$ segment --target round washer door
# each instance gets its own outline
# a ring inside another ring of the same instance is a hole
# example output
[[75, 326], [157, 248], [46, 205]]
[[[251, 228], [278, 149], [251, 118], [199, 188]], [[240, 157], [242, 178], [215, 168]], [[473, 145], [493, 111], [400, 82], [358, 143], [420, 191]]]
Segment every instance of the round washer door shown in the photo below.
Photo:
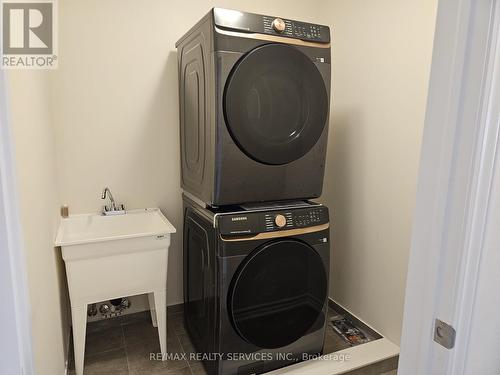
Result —
[[233, 326], [242, 338], [258, 347], [267, 349], [283, 347], [292, 343], [304, 335], [312, 326], [322, 312], [327, 292], [327, 279], [325, 269], [321, 257], [312, 247], [301, 241], [290, 239], [279, 239], [265, 244], [253, 251], [239, 267], [233, 278], [228, 295], [228, 303], [229, 315]]
[[245, 55], [234, 67], [227, 81], [224, 93], [223, 105], [226, 124], [234, 141], [246, 155], [259, 162], [274, 165], [282, 165], [298, 159], [306, 154], [316, 143], [320, 137], [325, 126], [328, 112], [328, 94], [321, 74], [310, 58], [293, 46], [280, 44], [268, 44], [256, 48]]

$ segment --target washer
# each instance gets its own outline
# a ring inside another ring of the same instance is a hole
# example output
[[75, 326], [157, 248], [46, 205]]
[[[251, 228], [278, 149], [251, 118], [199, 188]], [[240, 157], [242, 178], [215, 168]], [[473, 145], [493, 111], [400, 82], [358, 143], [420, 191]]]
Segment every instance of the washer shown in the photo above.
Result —
[[184, 196], [184, 311], [187, 330], [197, 352], [213, 357], [201, 357], [209, 374], [250, 374], [266, 372], [304, 359], [305, 354], [314, 355], [322, 352], [326, 324], [329, 265], [329, 232], [328, 209], [324, 206], [308, 202], [293, 202], [289, 206], [273, 205], [266, 207], [227, 206], [222, 209], [206, 209]]
[[326, 26], [218, 8], [214, 8], [205, 17], [177, 42], [179, 77], [182, 188], [210, 206], [256, 202], [313, 198], [321, 195], [326, 153], [330, 96], [330, 29]]

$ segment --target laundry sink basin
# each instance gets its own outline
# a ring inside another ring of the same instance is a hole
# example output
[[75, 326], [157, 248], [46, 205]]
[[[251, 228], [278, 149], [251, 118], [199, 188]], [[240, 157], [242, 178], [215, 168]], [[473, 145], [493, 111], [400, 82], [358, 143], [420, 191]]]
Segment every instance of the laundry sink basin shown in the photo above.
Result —
[[[141, 246], [141, 239], [153, 240], [165, 238], [170, 233], [175, 233], [175, 228], [163, 215], [159, 209], [155, 208], [132, 210], [123, 215], [109, 216], [94, 214], [75, 215], [62, 219], [56, 239], [56, 246], [61, 246], [64, 260], [86, 257], [105, 256], [119, 252], [127, 252], [127, 248], [135, 248], [134, 244], [145, 249], [149, 246]], [[117, 241], [121, 244], [127, 239], [127, 246], [114, 246], [113, 242]], [[89, 245], [87, 246], [76, 246], [78, 245]]]
[[168, 256], [170, 241], [170, 235], [176, 231], [172, 224], [165, 218], [158, 208], [127, 211], [127, 214], [104, 216], [99, 214], [77, 215], [62, 219], [56, 239], [55, 245], [60, 246], [65, 264], [71, 305], [76, 375], [83, 375], [87, 307], [89, 304], [121, 297], [143, 294], [148, 295], [153, 325], [158, 327], [161, 352], [166, 354], [166, 304]]
[[56, 246], [65, 246], [130, 238], [151, 236], [155, 236], [170, 233], [174, 233], [175, 229], [172, 225], [163, 215], [160, 210], [156, 208], [148, 209], [132, 210], [123, 215], [109, 216], [98, 214], [75, 215], [62, 219], [56, 240]]

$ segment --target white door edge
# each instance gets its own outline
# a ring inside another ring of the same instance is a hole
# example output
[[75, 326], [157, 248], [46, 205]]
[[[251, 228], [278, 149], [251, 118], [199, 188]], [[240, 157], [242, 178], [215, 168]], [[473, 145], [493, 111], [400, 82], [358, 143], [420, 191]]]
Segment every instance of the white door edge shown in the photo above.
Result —
[[0, 285], [0, 289], [5, 288], [1, 293], [11, 300], [2, 300], [2, 309], [11, 309], [12, 315], [5, 312], [1, 315], [7, 319], [1, 320], [0, 324], [16, 328], [13, 335], [7, 335], [3, 332], [0, 339], [5, 341], [10, 347], [17, 347], [17, 356], [11, 356], [4, 358], [0, 352], [0, 370], [5, 367], [10, 369], [18, 368], [17, 373], [25, 375], [34, 374], [31, 324], [31, 314], [27, 284], [24, 253], [21, 230], [15, 174], [14, 154], [9, 114], [9, 103], [6, 86], [6, 72], [0, 69], [0, 223], [3, 227], [0, 232], [7, 234], [0, 241], [0, 251], [4, 252], [1, 258], [9, 260], [0, 264], [0, 271], [10, 275], [10, 282]]
[[450, 354], [449, 374], [464, 374], [466, 364], [474, 310], [474, 302], [476, 298], [477, 284], [479, 279], [481, 258], [484, 251], [485, 231], [488, 225], [490, 203], [493, 192], [494, 175], [499, 163], [500, 107], [500, 2], [496, 1], [492, 4], [492, 8], [494, 17], [491, 21], [490, 43], [485, 78], [480, 121], [484, 129], [483, 137], [479, 140], [477, 173], [473, 180], [475, 184], [471, 197], [471, 215], [468, 226], [470, 230], [466, 238], [464, 256], [459, 273], [462, 282], [458, 286], [458, 297], [455, 316], [456, 320], [456, 329], [459, 334], [455, 349]]
[[[499, 90], [500, 61], [498, 47], [500, 4], [497, 0], [472, 1], [440, 0], [439, 4], [427, 110], [424, 130], [414, 223], [408, 273], [399, 374], [451, 374], [456, 375], [463, 374], [467, 353], [467, 345], [472, 316], [475, 291], [477, 282], [492, 181], [497, 156], [499, 126]], [[447, 349], [433, 341], [435, 318], [451, 324], [457, 332], [455, 349]]]

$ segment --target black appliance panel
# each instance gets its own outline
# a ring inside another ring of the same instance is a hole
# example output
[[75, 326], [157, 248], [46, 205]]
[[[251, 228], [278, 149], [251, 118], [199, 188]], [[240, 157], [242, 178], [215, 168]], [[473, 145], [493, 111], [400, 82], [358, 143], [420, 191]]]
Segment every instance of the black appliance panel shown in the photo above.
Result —
[[[258, 240], [224, 241], [219, 239], [217, 249], [220, 254], [217, 258], [220, 271], [218, 278], [220, 298], [218, 308], [220, 316], [218, 332], [220, 337], [216, 351], [222, 353], [231, 353], [238, 351], [246, 353], [261, 352], [278, 354], [279, 353], [290, 353], [292, 362], [282, 361], [264, 361], [265, 372], [302, 360], [304, 354], [316, 355], [322, 351], [325, 330], [327, 309], [327, 299], [325, 298], [322, 311], [308, 331], [299, 339], [284, 347], [262, 349], [243, 338], [235, 328], [230, 315], [230, 307], [229, 307], [232, 283], [241, 266], [248, 258], [248, 254], [265, 245], [270, 239]], [[279, 237], [275, 240], [286, 239], [302, 241], [313, 247], [322, 260], [322, 264], [328, 280], [329, 262], [329, 229], [317, 232], [288, 237]], [[246, 365], [255, 364], [255, 361], [228, 361], [224, 360], [219, 363], [219, 374], [252, 374], [252, 371], [246, 371]]]
[[[218, 51], [216, 60], [219, 67], [217, 79], [218, 107], [217, 116], [217, 129], [216, 158], [214, 162], [217, 167], [212, 204], [220, 206], [229, 204], [315, 198], [321, 195], [325, 163], [325, 158], [327, 145], [328, 121], [319, 140], [309, 153], [291, 163], [283, 165], [270, 165], [259, 162], [245, 154], [234, 140], [228, 129], [224, 113], [224, 89], [232, 69], [243, 56], [243, 54]], [[325, 81], [325, 86], [329, 89], [330, 81], [329, 76], [330, 64], [322, 63], [314, 63]], [[308, 55], [315, 48], [305, 47], [298, 47], [303, 54]], [[316, 49], [322, 56], [330, 50]], [[249, 39], [247, 44], [254, 41]]]
[[[243, 32], [248, 32], [276, 35], [308, 41], [323, 43], [330, 43], [330, 30], [328, 26], [296, 21], [294, 20], [270, 16], [241, 12], [232, 10], [213, 8], [215, 25], [222, 28], [230, 30], [235, 30]], [[283, 21], [285, 26], [284, 30], [281, 33], [273, 28], [273, 21], [278, 18]]]
[[215, 320], [213, 305], [216, 297], [215, 291], [216, 277], [214, 265], [216, 255], [213, 250], [215, 243], [215, 234], [209, 221], [204, 220], [197, 211], [188, 206], [184, 213], [183, 266], [184, 288], [184, 312], [186, 319], [186, 325], [192, 339], [197, 345], [198, 352], [214, 352], [215, 338], [213, 334], [214, 326], [209, 323]]

